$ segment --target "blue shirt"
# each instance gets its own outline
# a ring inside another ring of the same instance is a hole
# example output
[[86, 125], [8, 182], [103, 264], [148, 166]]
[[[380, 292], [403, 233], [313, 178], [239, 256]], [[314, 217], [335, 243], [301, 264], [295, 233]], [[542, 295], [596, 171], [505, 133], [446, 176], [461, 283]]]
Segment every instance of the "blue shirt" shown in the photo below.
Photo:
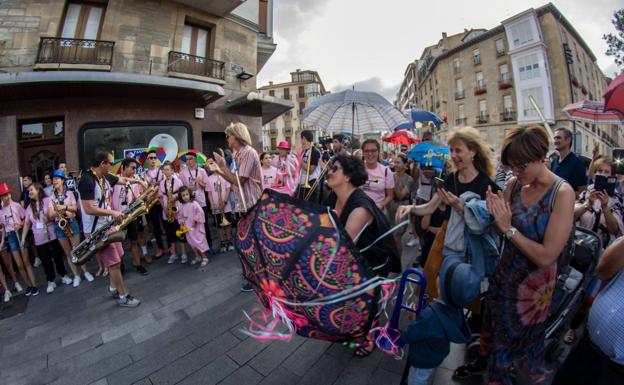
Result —
[[591, 340], [594, 344], [600, 348], [602, 352], [612, 360], [620, 365], [624, 365], [624, 272], [619, 272], [599, 294], [595, 300], [590, 310], [588, 320], [588, 329]]
[[571, 152], [564, 158], [562, 162], [559, 162], [559, 158], [552, 161], [551, 170], [557, 175], [568, 182], [572, 186], [575, 191], [579, 191], [579, 187], [587, 185], [587, 177], [585, 165], [581, 159], [575, 154]]

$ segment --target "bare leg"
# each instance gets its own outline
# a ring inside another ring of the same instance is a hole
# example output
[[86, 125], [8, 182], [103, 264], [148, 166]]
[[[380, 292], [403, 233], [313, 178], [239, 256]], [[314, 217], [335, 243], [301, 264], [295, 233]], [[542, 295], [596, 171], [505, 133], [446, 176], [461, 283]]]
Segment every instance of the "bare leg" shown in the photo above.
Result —
[[29, 257], [29, 253], [28, 249], [22, 249], [21, 252], [21, 256], [27, 273], [32, 284], [31, 286], [36, 287], [36, 282], [32, 265], [31, 264]]
[[103, 265], [98, 255], [96, 253], [96, 259], [98, 266], [98, 271], [96, 274], [96, 276], [101, 276], [106, 270]]
[[110, 283], [110, 287], [117, 289], [119, 295], [124, 296], [128, 294], [125, 287], [120, 269], [120, 263], [114, 265], [109, 267]]
[[71, 249], [70, 242], [68, 239], [58, 240], [63, 250], [65, 255], [71, 271], [74, 276], [78, 276], [79, 275], [78, 270], [75, 264], [72, 263], [71, 256]]
[[23, 260], [22, 262], [22, 257], [19, 251], [11, 251], [13, 258], [21, 277], [27, 286], [33, 286], [33, 282], [31, 282], [28, 275], [25, 270]]
[[178, 243], [180, 244], [181, 254], [186, 254], [186, 244], [182, 242]]
[[[80, 238], [79, 236], [75, 236], [70, 239], [72, 248], [77, 246], [80, 242]], [[80, 266], [83, 273], [89, 272], [88, 271], [86, 264], [84, 264]], [[71, 260], [70, 258], [70, 262], [71, 264]]]
[[8, 273], [11, 279], [14, 283], [18, 281], [17, 280], [14, 270], [12, 257], [10, 253], [6, 251], [2, 251], [1, 254], [3, 261], [5, 265], [8, 270]]
[[[139, 232], [138, 236], [138, 240], [139, 246], [143, 249], [146, 245], [145, 235], [144, 232]], [[147, 263], [151, 263], [152, 261], [152, 257], [147, 253], [145, 253], [145, 254], [143, 257]]]
[[139, 246], [137, 241], [131, 241], [131, 245], [132, 263], [133, 266], [137, 267], [141, 265], [141, 260], [139, 252]]
[[6, 291], [10, 292], [10, 291], [7, 284], [5, 277], [2, 270], [1, 265], [0, 267], [0, 283], [4, 289]]

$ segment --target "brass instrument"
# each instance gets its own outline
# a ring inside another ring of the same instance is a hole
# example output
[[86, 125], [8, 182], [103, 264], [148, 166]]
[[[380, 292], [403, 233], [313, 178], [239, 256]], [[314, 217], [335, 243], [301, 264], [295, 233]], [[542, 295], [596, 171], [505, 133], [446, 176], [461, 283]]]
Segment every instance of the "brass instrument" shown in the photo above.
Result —
[[[72, 262], [79, 265], [83, 265], [99, 251], [111, 243], [124, 241], [126, 234], [124, 230], [128, 225], [142, 215], [147, 214], [152, 207], [157, 203], [158, 199], [155, 187], [150, 187], [135, 199], [123, 212], [124, 216], [121, 222], [117, 223], [117, 220], [112, 219], [96, 230], [87, 238], [71, 250]], [[117, 224], [118, 230], [110, 235], [109, 231]]]
[[328, 161], [325, 166], [321, 171], [319, 175], [312, 186], [311, 186], [309, 191], [307, 193], [304, 198], [304, 200], [309, 200], [314, 191], [318, 188], [320, 183], [322, 183], [327, 172], [331, 165], [334, 165], [332, 164], [335, 157], [335, 156], [328, 160]]
[[216, 187], [218, 191], [219, 207], [221, 212], [222, 218], [221, 222], [219, 224], [220, 227], [225, 227], [231, 225], [231, 223], [226, 219], [224, 210], [225, 204], [222, 197], [222, 191], [221, 186], [222, 188], [221, 178], [218, 176], [217, 178]]
[[312, 144], [309, 149], [308, 160], [307, 165], [306, 178], [304, 188], [309, 189], [312, 187], [309, 184], [309, 180], [311, 164], [312, 152]]
[[51, 199], [53, 205], [53, 209], [58, 218], [59, 218], [58, 223], [59, 228], [65, 233], [68, 239], [73, 237], [74, 235], [68, 220], [66, 216], [65, 217], [65, 213], [58, 209], [58, 205], [56, 201], [56, 199], [52, 198], [54, 199]]
[[167, 193], [167, 220], [169, 223], [173, 223], [176, 219], [177, 214], [178, 212], [178, 208], [176, 204], [175, 200], [173, 196], [173, 189], [169, 190], [167, 188], [167, 180], [166, 179], [165, 184], [165, 189]]
[[186, 233], [190, 231], [190, 230], [191, 229], [184, 225], [182, 225], [179, 230], [176, 230], [176, 237], [180, 238], [181, 237]]

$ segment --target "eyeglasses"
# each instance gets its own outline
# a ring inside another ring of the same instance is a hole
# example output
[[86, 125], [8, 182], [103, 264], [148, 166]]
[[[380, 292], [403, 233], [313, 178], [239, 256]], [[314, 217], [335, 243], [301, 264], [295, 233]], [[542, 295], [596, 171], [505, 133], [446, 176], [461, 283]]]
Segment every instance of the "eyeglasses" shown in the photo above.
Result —
[[512, 171], [520, 173], [525, 171], [528, 167], [530, 164], [530, 162], [526, 162], [528, 163], [520, 164], [522, 165], [510, 166], [510, 167]]

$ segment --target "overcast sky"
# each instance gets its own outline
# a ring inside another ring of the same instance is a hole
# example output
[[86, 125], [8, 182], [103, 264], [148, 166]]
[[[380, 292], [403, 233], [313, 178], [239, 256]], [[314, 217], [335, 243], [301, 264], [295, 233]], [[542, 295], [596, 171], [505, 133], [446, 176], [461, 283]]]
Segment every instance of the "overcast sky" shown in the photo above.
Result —
[[[532, 7], [537, 8], [544, 5], [545, 1], [528, 0], [520, 1], [496, 0], [386, 0], [382, 1], [364, 0], [274, 0], [274, 38], [278, 48], [258, 76], [258, 86], [266, 85], [268, 81], [281, 82], [290, 81], [290, 72], [298, 68], [318, 71], [326, 89], [336, 92], [355, 85], [356, 89], [379, 92], [392, 102], [403, 78], [403, 74], [407, 64], [420, 56], [424, 47], [437, 43], [444, 31], [450, 35], [461, 32], [466, 28], [482, 28], [491, 29], [507, 18]], [[612, 58], [605, 55], [606, 47], [601, 35], [615, 31], [611, 21], [614, 10], [624, 7], [624, 0], [558, 0], [552, 2], [573, 25], [591, 48], [601, 69], [611, 77], [616, 70]]]

